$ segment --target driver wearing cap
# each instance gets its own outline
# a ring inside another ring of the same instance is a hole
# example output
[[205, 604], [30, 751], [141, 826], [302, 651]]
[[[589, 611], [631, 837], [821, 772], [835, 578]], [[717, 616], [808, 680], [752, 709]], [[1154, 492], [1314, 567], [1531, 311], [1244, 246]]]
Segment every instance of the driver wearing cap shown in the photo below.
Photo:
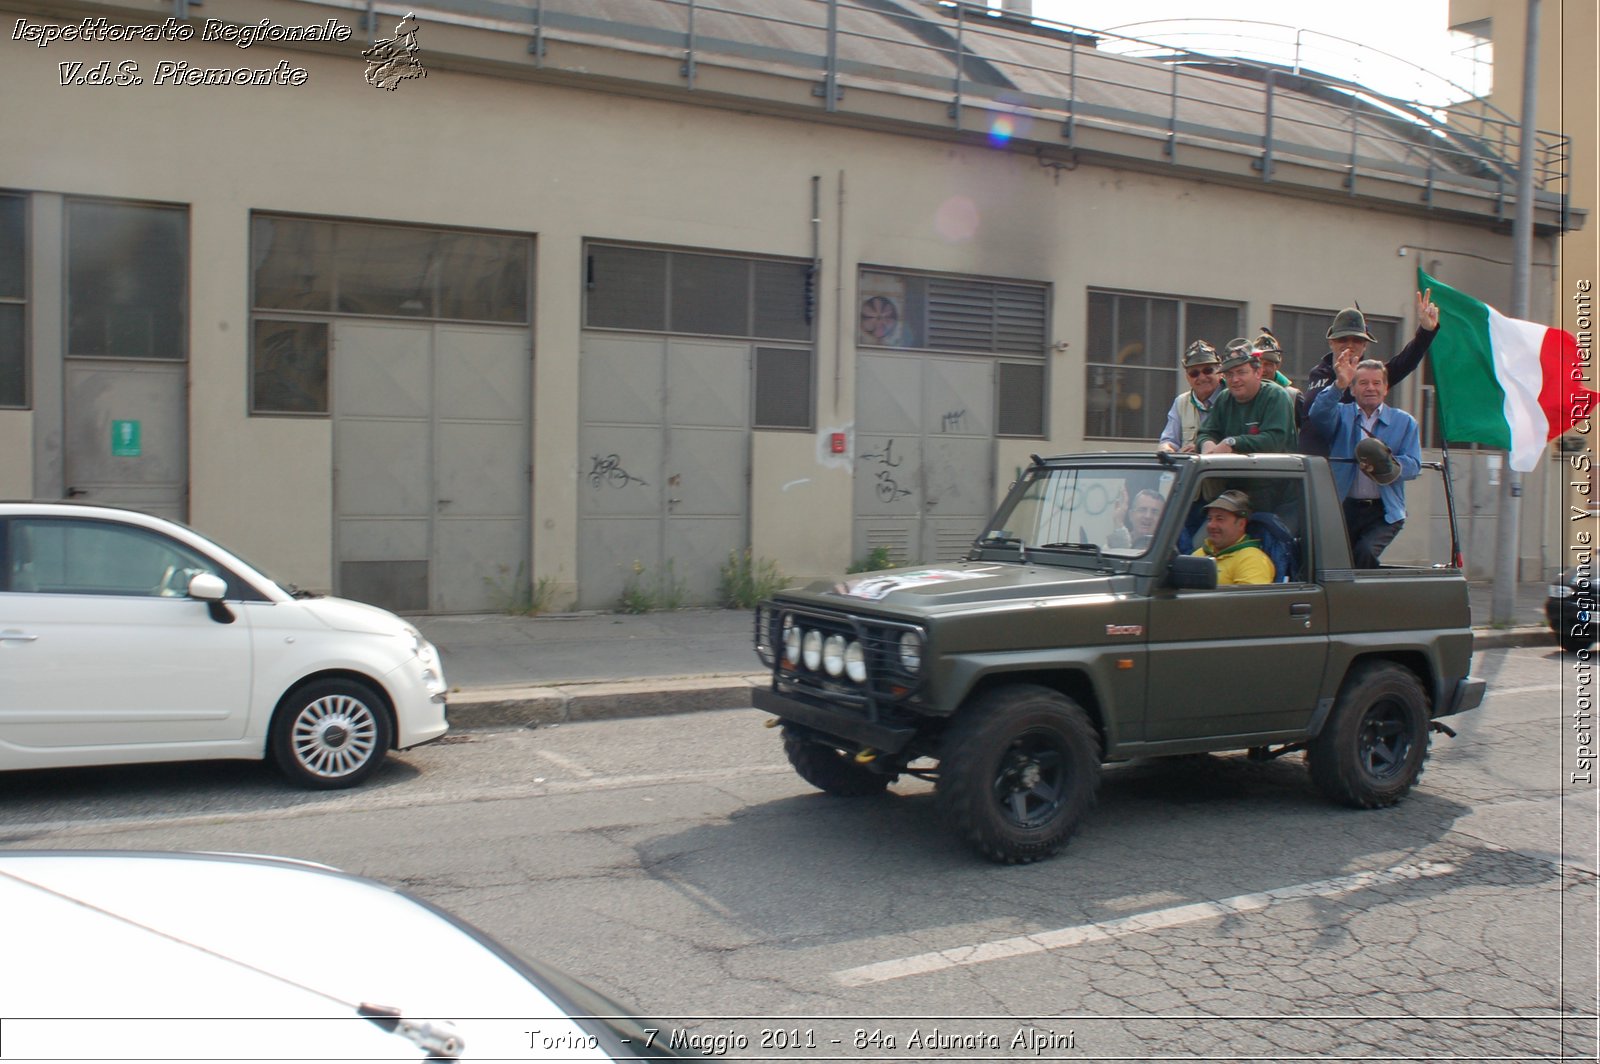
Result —
[[1268, 554], [1262, 549], [1260, 541], [1246, 534], [1247, 524], [1253, 510], [1248, 494], [1239, 490], [1229, 490], [1221, 493], [1205, 506], [1206, 537], [1202, 545], [1192, 553], [1216, 558], [1219, 586], [1242, 584], [1271, 584], [1275, 576], [1275, 566]]
[[[1354, 563], [1357, 568], [1378, 568], [1380, 555], [1400, 531], [1405, 521], [1404, 481], [1418, 477], [1421, 464], [1420, 437], [1416, 420], [1408, 413], [1385, 404], [1389, 383], [1384, 363], [1343, 354], [1335, 363], [1335, 384], [1318, 392], [1306, 419], [1330, 445], [1331, 466], [1341, 497]], [[1340, 401], [1347, 390], [1355, 401]]]

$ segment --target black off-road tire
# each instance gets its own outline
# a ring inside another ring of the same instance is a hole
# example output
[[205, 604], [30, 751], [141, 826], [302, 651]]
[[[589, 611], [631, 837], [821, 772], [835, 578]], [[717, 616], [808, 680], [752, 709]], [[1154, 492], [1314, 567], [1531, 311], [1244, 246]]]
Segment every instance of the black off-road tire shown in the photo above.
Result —
[[1563, 650], [1572, 654], [1578, 654], [1594, 645], [1600, 634], [1600, 626], [1593, 620], [1582, 626], [1582, 634], [1574, 634], [1573, 628], [1578, 626], [1575, 619], [1572, 623], [1565, 623], [1557, 634]]
[[858, 763], [849, 755], [833, 747], [805, 738], [787, 727], [783, 729], [784, 751], [799, 776], [820, 790], [837, 797], [864, 797], [882, 794], [897, 776], [880, 772]]
[[1015, 864], [1037, 861], [1061, 851], [1094, 803], [1101, 770], [1101, 744], [1085, 711], [1071, 699], [1046, 687], [1019, 684], [991, 689], [958, 712], [943, 739], [936, 796], [942, 814], [952, 830], [985, 857], [998, 863]]
[[1356, 667], [1346, 679], [1331, 714], [1321, 733], [1308, 746], [1307, 759], [1313, 783], [1330, 800], [1356, 808], [1376, 808], [1393, 805], [1409, 792], [1421, 774], [1428, 751], [1430, 732], [1429, 701], [1418, 677], [1407, 668], [1388, 662], [1367, 662]]

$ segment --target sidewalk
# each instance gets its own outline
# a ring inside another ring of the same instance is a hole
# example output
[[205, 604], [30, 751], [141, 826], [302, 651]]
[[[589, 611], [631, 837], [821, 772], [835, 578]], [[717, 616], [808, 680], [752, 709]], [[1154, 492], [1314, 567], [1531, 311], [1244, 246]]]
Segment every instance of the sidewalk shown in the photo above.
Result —
[[[499, 614], [414, 616], [409, 619], [439, 648], [450, 686], [450, 720], [455, 729], [513, 728], [582, 720], [748, 707], [750, 687], [767, 679], [752, 648], [752, 611], [690, 609], [641, 615], [599, 613], [526, 617]], [[1498, 630], [1488, 627], [1493, 588], [1485, 582], [1469, 585], [1476, 650], [1498, 647], [1555, 644], [1544, 619], [1545, 584], [1524, 583], [1517, 588], [1513, 627]]]

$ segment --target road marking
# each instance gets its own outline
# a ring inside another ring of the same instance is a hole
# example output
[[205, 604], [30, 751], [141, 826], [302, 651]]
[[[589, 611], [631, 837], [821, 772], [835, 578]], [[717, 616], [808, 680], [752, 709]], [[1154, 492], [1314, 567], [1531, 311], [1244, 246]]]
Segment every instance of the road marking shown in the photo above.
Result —
[[741, 782], [756, 777], [793, 775], [792, 766], [787, 765], [751, 765], [669, 773], [647, 774], [516, 784], [476, 782], [458, 789], [431, 792], [356, 790], [316, 793], [293, 806], [218, 813], [154, 815], [115, 817], [90, 812], [72, 820], [0, 822], [0, 839], [10, 846], [50, 836], [92, 836], [138, 830], [282, 821], [322, 816], [413, 808], [429, 808], [478, 802], [498, 802], [650, 787]]
[[845, 986], [856, 987], [1055, 950], [1242, 913], [1261, 911], [1279, 903], [1313, 897], [1333, 897], [1384, 884], [1447, 875], [1457, 870], [1449, 863], [1423, 862], [1289, 886], [1261, 892], [1155, 910], [1118, 919], [991, 941], [870, 964], [833, 973], [834, 979]]
[[597, 773], [586, 768], [575, 760], [547, 750], [536, 749], [532, 752], [537, 756], [545, 759], [556, 765], [573, 773], [581, 778], [588, 779], [594, 777]]

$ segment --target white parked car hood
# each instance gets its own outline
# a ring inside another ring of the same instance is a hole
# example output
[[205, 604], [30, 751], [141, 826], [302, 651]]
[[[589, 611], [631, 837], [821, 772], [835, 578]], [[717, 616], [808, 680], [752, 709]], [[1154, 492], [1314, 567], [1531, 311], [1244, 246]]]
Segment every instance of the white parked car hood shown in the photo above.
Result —
[[[395, 1009], [412, 1030], [429, 1027], [455, 1035], [460, 1058], [610, 1059], [514, 959], [464, 925], [379, 883], [301, 862], [233, 855], [41, 852], [0, 854], [0, 903], [7, 915], [6, 962], [0, 966], [0, 1000], [6, 1003], [6, 1056], [105, 1059], [421, 1059], [427, 1051], [401, 1031], [363, 1018], [362, 1006]], [[558, 1038], [559, 1053], [544, 1052], [543, 1037]], [[541, 1044], [530, 1047], [528, 1030], [541, 1030]]]
[[362, 602], [334, 597], [298, 598], [298, 603], [310, 614], [333, 630], [380, 635], [400, 635], [410, 627], [404, 620], [389, 611]]

